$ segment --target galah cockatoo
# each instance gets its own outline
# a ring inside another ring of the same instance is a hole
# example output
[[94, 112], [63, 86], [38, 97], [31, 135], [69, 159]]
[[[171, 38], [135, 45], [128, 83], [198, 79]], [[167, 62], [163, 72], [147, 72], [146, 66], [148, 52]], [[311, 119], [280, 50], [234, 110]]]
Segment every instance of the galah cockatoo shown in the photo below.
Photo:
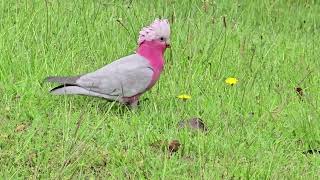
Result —
[[167, 19], [160, 20], [156, 19], [152, 24], [147, 27], [145, 27], [139, 32], [138, 46], [136, 53], [119, 59], [93, 72], [82, 75], [67, 77], [56, 76], [45, 78], [49, 82], [61, 83], [61, 85], [51, 90], [50, 92], [57, 95], [72, 94], [101, 97], [111, 101], [117, 101], [131, 107], [136, 107], [140, 96], [155, 84], [159, 78], [164, 66], [164, 55], [166, 48], [170, 47], [170, 26]]

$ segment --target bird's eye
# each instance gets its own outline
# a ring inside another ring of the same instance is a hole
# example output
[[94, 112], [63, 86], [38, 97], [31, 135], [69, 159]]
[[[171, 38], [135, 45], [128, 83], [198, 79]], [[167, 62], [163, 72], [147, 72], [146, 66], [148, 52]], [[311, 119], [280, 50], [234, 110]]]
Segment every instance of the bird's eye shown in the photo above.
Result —
[[162, 37], [159, 39], [162, 41], [164, 41], [164, 38]]

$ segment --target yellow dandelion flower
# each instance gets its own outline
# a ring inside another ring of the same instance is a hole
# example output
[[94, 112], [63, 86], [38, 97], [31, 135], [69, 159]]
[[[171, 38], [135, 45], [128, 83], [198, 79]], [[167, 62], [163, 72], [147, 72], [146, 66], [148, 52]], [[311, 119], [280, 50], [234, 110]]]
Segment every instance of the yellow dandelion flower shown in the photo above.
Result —
[[176, 97], [185, 101], [192, 98], [191, 97], [191, 96], [186, 94], [183, 94], [179, 95]]
[[228, 78], [224, 81], [228, 84], [232, 86], [234, 85], [239, 81], [235, 78], [231, 77]]

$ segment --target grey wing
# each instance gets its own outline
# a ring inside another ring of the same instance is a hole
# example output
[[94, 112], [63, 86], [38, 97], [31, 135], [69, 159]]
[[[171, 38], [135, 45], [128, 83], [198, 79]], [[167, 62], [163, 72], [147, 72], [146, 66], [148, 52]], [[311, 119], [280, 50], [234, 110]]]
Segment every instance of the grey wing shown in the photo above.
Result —
[[152, 81], [153, 71], [148, 61], [144, 57], [134, 54], [129, 56], [122, 58], [94, 72], [85, 75], [80, 77], [77, 81], [78, 85], [90, 91], [96, 92], [101, 94], [105, 94], [110, 96], [114, 96], [129, 97], [136, 95], [145, 91], [148, 87], [151, 81]]

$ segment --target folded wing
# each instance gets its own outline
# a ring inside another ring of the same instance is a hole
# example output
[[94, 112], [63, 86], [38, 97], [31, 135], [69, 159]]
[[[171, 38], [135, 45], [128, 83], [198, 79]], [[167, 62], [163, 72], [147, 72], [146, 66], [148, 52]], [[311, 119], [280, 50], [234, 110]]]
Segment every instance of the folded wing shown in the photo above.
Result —
[[143, 57], [137, 54], [133, 54], [122, 58], [94, 72], [86, 74], [80, 77], [76, 82], [77, 85], [89, 91], [109, 96], [124, 97], [131, 97], [146, 91], [148, 87], [152, 80], [153, 71], [148, 61]]

